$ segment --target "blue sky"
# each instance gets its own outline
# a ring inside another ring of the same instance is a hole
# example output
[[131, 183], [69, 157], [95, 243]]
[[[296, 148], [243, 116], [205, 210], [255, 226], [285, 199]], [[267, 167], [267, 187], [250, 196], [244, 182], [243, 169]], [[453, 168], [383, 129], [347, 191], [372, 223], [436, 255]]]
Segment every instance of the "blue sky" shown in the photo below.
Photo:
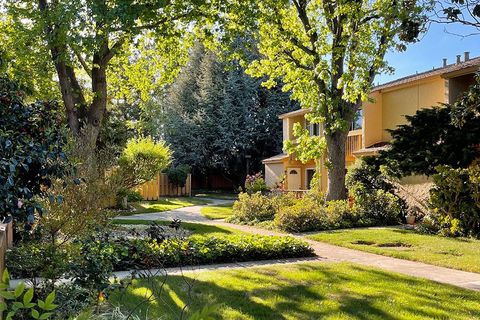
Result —
[[420, 41], [414, 44], [409, 45], [406, 51], [402, 52], [389, 52], [386, 57], [388, 64], [396, 69], [393, 75], [378, 75], [375, 80], [374, 84], [380, 83], [380, 84], [419, 72], [430, 70], [434, 67], [442, 67], [442, 58], [447, 58], [449, 64], [456, 62], [456, 55], [461, 54], [463, 59], [463, 51], [470, 51], [470, 57], [475, 57], [480, 56], [480, 35], [474, 35], [467, 37], [461, 37], [447, 33], [466, 34], [476, 31], [471, 27], [467, 27], [460, 25], [431, 24], [427, 33], [423, 35]]

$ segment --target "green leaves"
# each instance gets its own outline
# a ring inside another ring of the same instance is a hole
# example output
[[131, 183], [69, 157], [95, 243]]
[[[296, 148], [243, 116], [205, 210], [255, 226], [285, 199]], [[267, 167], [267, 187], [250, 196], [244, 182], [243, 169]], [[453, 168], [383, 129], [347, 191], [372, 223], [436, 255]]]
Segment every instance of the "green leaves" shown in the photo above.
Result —
[[5, 300], [0, 303], [0, 312], [7, 313], [4, 319], [13, 319], [19, 310], [30, 310], [30, 313], [33, 319], [47, 320], [53, 315], [53, 312], [46, 312], [38, 311], [36, 307], [44, 311], [53, 311], [58, 307], [53, 302], [55, 298], [55, 291], [52, 292], [46, 297], [45, 302], [39, 299], [36, 304], [32, 302], [34, 294], [34, 289], [30, 288], [26, 290], [26, 285], [22, 282], [17, 285], [13, 290], [9, 290], [9, 283], [10, 277], [6, 268], [3, 273], [0, 289], [0, 296]]

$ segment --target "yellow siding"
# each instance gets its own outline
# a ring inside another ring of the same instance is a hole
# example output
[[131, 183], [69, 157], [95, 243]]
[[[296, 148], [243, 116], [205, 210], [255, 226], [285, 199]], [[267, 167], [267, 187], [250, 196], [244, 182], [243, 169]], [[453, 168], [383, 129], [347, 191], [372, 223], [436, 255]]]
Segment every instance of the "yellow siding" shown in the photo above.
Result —
[[363, 105], [363, 115], [364, 115], [362, 127], [363, 127], [363, 147], [368, 147], [374, 144], [382, 141], [383, 137], [382, 107], [382, 96], [379, 92], [375, 92], [369, 97], [373, 100], [370, 102], [365, 102]]
[[399, 125], [406, 123], [405, 115], [413, 115], [418, 110], [422, 108], [434, 106], [446, 101], [445, 84], [445, 80], [439, 77], [429, 81], [418, 82], [413, 85], [411, 85], [399, 88], [394, 88], [388, 91], [382, 92], [382, 111], [383, 141], [388, 141], [391, 139], [390, 134], [385, 130], [390, 129], [394, 129]]

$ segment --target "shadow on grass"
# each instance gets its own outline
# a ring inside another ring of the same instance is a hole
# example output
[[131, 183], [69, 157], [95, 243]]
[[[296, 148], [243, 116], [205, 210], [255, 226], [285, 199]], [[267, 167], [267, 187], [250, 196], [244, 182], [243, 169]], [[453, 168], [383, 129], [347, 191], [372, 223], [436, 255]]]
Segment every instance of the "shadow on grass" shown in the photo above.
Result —
[[[240, 233], [228, 228], [211, 225], [206, 225], [206, 224], [182, 222], [181, 224], [181, 228], [190, 231], [194, 234], [198, 234], [205, 235], [215, 233], [229, 234]], [[157, 224], [165, 226], [169, 226], [171, 223], [170, 221], [154, 220], [127, 219], [115, 219], [111, 221], [113, 224], [122, 225], [149, 225], [154, 222]]]
[[145, 292], [155, 292], [155, 302], [140, 305], [136, 313], [142, 318], [180, 319], [183, 308], [188, 305], [188, 311], [195, 311], [212, 304], [222, 304], [221, 312], [216, 319], [320, 319], [325, 317], [336, 318], [369, 319], [430, 319], [434, 318], [455, 319], [472, 319], [480, 315], [480, 294], [422, 280], [350, 264], [316, 264], [311, 263], [277, 267], [216, 271], [185, 276], [170, 276], [162, 287], [164, 279], [140, 280], [126, 295], [113, 297], [119, 304], [128, 309], [139, 305]]

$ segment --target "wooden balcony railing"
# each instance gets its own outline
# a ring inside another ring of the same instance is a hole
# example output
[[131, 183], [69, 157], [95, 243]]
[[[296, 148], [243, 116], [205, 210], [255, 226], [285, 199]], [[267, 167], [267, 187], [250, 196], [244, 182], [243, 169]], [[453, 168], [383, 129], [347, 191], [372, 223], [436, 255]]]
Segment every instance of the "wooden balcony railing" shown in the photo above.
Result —
[[353, 152], [354, 152], [362, 148], [362, 134], [361, 130], [357, 130], [353, 131], [350, 131], [347, 138], [346, 147], [346, 160], [349, 161], [353, 161], [355, 157], [354, 158]]

